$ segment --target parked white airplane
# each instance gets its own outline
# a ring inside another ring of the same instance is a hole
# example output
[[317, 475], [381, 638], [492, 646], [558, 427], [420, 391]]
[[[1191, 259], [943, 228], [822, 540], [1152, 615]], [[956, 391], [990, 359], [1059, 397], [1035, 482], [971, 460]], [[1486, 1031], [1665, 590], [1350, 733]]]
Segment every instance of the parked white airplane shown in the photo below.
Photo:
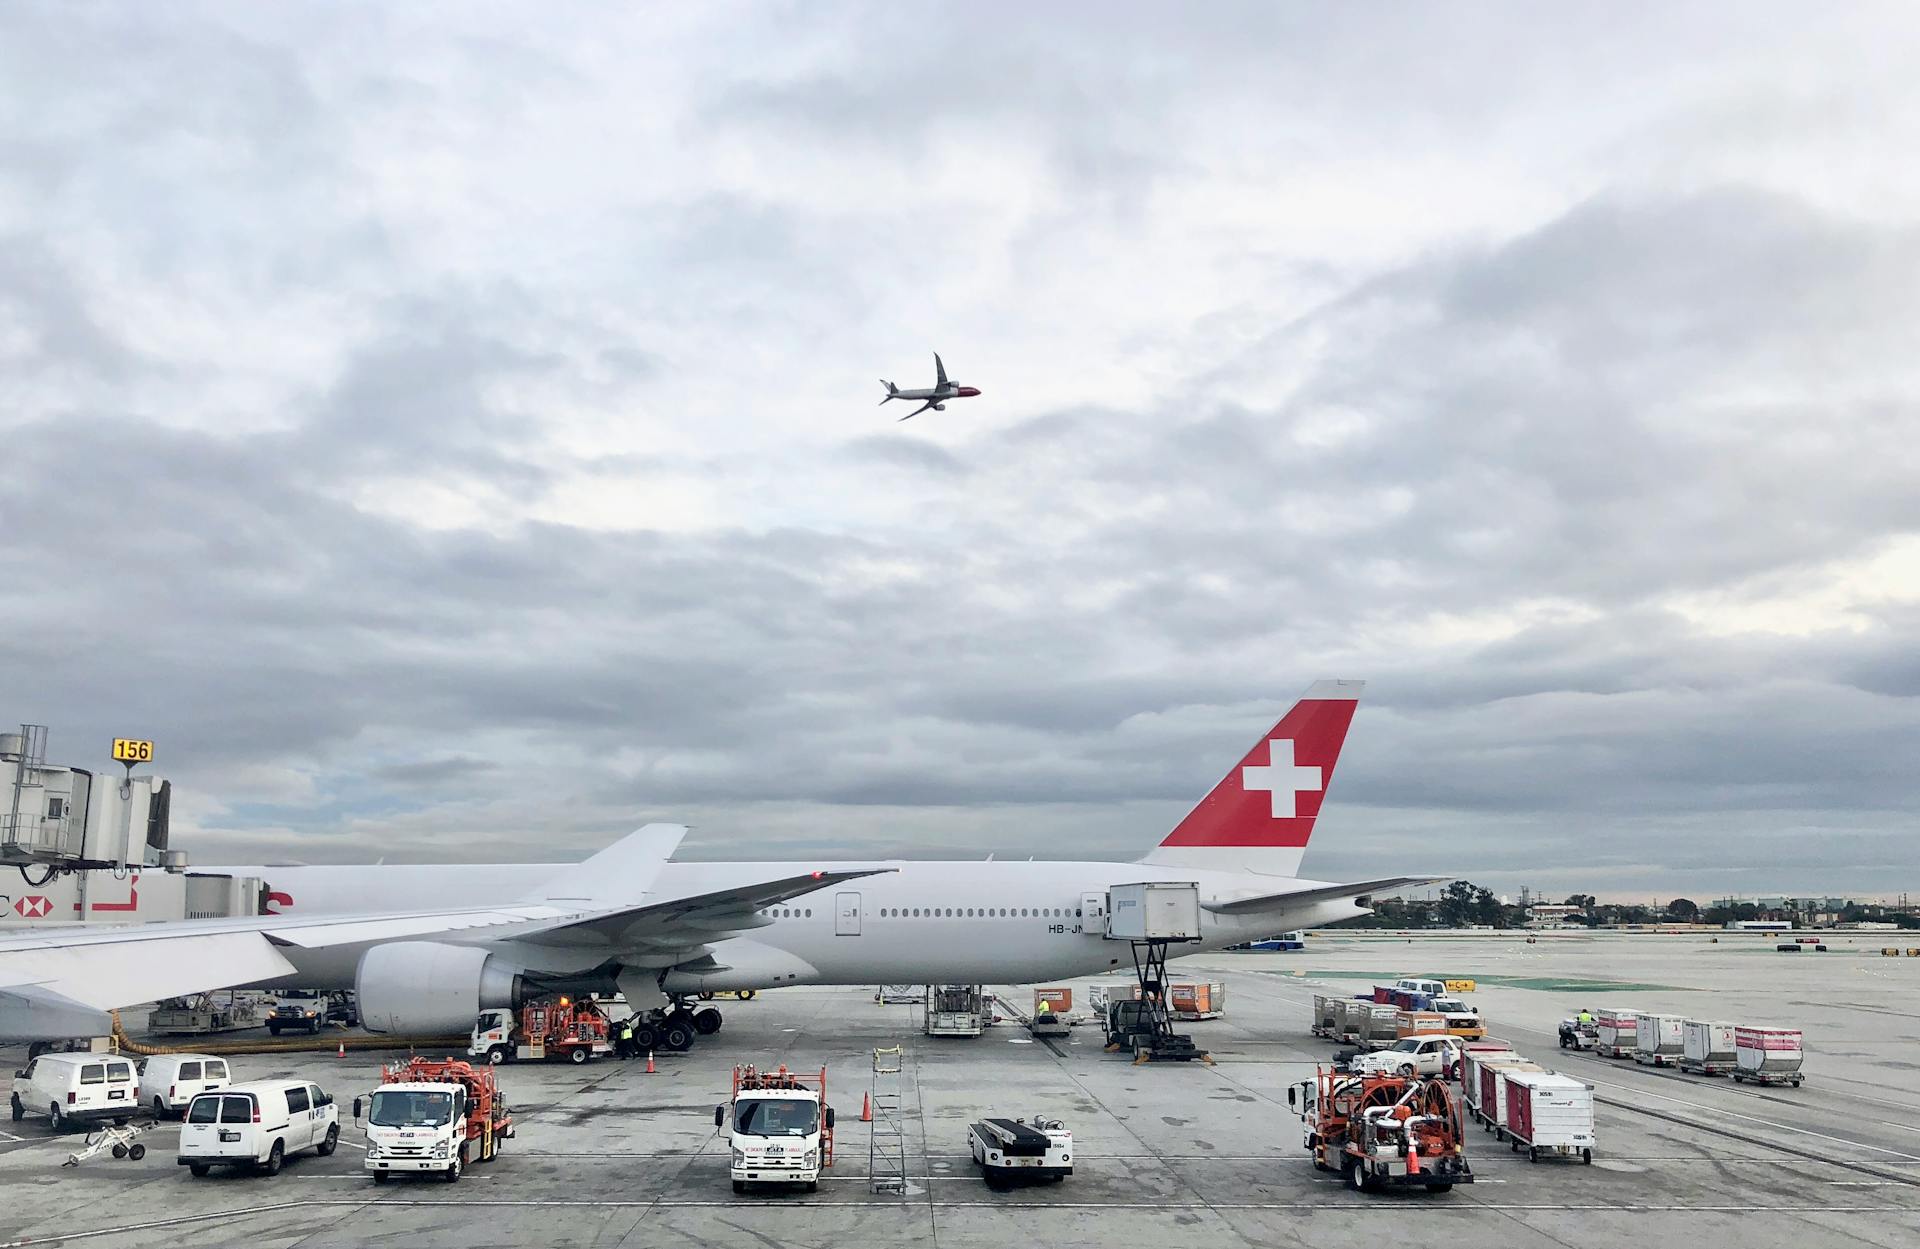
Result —
[[762, 989], [797, 984], [998, 983], [1046, 981], [1131, 967], [1131, 948], [1103, 937], [1108, 890], [1116, 884], [1191, 880], [1201, 891], [1204, 940], [1174, 948], [1177, 955], [1213, 950], [1277, 931], [1315, 926], [1366, 912], [1371, 893], [1429, 879], [1404, 877], [1339, 885], [1294, 878], [1324, 798], [1363, 683], [1322, 681], [1261, 738], [1155, 850], [1136, 863], [1089, 862], [903, 861], [816, 864], [670, 861], [686, 828], [651, 824], [575, 868], [538, 865], [251, 866], [210, 869], [266, 879], [280, 909], [294, 916], [390, 910], [455, 899], [465, 906], [539, 905], [576, 911], [571, 919], [450, 933], [442, 938], [282, 950], [297, 972], [267, 983], [358, 990], [362, 1020], [371, 1031], [420, 1034], [464, 1031], [482, 1008], [507, 1006], [536, 991], [622, 991], [636, 1008], [650, 1007], [659, 1048], [679, 1050], [720, 1023], [708, 1007], [697, 1024], [685, 999], [703, 990]]

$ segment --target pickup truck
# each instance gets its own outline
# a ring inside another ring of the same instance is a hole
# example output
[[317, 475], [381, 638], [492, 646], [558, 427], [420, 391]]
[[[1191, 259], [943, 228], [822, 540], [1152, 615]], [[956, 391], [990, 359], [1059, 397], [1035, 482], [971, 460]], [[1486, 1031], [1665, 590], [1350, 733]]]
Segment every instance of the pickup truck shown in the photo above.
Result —
[[1451, 996], [1442, 996], [1431, 999], [1425, 1009], [1445, 1016], [1447, 1031], [1454, 1036], [1466, 1039], [1479, 1039], [1485, 1036], [1485, 1027], [1477, 1009], [1459, 998]]
[[1383, 1049], [1356, 1055], [1349, 1060], [1347, 1070], [1353, 1074], [1444, 1076], [1457, 1062], [1462, 1050], [1461, 1040], [1451, 1035], [1429, 1035], [1402, 1039]]

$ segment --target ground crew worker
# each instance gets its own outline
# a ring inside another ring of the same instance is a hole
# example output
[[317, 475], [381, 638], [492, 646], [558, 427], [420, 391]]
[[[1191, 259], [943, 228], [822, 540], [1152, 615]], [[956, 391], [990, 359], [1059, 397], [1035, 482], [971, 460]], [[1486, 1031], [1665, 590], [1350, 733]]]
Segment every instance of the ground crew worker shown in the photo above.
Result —
[[632, 1016], [630, 1016], [620, 1023], [618, 1049], [620, 1058], [629, 1059], [635, 1057]]
[[1590, 1025], [1594, 1023], [1594, 1017], [1589, 1011], [1583, 1008], [1579, 1013], [1577, 1017], [1577, 1021], [1580, 1025], [1585, 1026]]
[[1038, 1002], [1036, 1009], [1036, 1014], [1050, 1014], [1052, 1009], [1049, 1000], [1043, 999]]

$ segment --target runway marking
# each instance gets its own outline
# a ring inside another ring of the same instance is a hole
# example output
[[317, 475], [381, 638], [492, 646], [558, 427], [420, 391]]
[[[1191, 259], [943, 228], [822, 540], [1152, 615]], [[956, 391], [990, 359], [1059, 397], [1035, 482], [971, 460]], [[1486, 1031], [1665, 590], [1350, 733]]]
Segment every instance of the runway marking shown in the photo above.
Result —
[[1626, 1085], [1594, 1078], [1592, 1083], [1630, 1093], [1636, 1093], [1700, 1110], [1848, 1146], [1885, 1154], [1910, 1162], [1920, 1162], [1920, 1156], [1893, 1149], [1835, 1136], [1701, 1103], [1656, 1092], [1644, 1087]]

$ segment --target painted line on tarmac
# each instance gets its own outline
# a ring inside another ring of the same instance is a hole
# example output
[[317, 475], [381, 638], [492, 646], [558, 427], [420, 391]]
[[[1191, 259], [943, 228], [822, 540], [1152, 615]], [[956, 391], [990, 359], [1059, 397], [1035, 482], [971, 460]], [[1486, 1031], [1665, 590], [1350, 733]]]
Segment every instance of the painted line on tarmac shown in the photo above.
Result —
[[[1920, 1162], [1920, 1156], [1902, 1151], [1835, 1136], [1775, 1121], [1656, 1092], [1643, 1086], [1625, 1085], [1593, 1078], [1592, 1083], [1628, 1093], [1651, 1097], [1700, 1110], [1834, 1143], [1888, 1155], [1909, 1162]], [[1606, 1103], [1626, 1109], [1647, 1112], [1647, 1108], [1626, 1106], [1614, 1101]]]

